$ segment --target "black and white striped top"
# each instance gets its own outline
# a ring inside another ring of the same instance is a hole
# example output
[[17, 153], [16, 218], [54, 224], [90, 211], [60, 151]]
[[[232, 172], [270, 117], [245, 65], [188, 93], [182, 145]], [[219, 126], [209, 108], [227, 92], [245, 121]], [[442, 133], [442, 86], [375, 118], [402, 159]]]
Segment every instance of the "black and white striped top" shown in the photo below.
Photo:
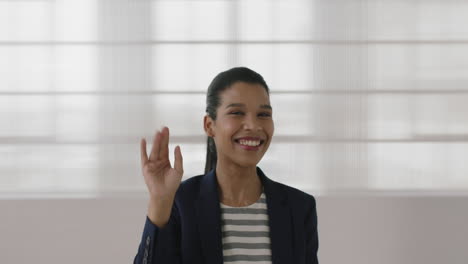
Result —
[[258, 201], [251, 205], [243, 207], [233, 207], [225, 205], [221, 203], [221, 213], [222, 227], [223, 257], [224, 263], [244, 263], [267, 264], [271, 264], [271, 248], [266, 199], [265, 194], [263, 192]]

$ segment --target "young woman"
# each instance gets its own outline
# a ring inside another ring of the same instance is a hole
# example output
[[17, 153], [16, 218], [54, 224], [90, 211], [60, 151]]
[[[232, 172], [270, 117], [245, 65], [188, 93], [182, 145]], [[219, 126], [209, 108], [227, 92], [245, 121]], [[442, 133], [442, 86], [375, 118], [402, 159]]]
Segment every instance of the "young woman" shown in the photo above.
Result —
[[208, 88], [206, 114], [204, 118], [204, 129], [208, 138], [205, 174], [193, 177], [181, 183], [183, 172], [183, 161], [180, 147], [176, 146], [174, 166], [170, 163], [168, 156], [169, 129], [165, 127], [155, 135], [151, 152], [148, 158], [145, 139], [141, 140], [141, 164], [144, 177], [150, 196], [147, 218], [141, 242], [134, 263], [207, 263], [211, 264], [232, 263], [281, 263], [308, 264], [317, 263], [318, 240], [316, 207], [314, 197], [296, 189], [270, 180], [257, 166], [270, 145], [274, 130], [268, 86], [261, 75], [247, 68], [234, 68], [217, 75]]

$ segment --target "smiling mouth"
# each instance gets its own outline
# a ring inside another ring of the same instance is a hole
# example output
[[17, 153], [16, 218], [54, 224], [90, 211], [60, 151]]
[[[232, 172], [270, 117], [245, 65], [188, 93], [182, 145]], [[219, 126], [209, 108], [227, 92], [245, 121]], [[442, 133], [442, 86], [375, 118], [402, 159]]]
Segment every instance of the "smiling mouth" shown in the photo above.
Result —
[[266, 140], [252, 140], [236, 139], [235, 142], [242, 146], [250, 148], [256, 148], [262, 145], [265, 141]]

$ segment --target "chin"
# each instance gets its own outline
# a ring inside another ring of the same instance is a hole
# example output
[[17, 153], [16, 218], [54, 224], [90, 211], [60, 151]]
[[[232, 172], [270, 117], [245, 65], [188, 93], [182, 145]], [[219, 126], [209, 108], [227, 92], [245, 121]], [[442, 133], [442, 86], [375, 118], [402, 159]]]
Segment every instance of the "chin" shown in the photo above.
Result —
[[255, 158], [255, 160], [251, 159], [241, 159], [243, 160], [239, 160], [236, 162], [240, 165], [238, 166], [245, 167], [256, 167], [260, 161], [261, 159], [256, 160]]

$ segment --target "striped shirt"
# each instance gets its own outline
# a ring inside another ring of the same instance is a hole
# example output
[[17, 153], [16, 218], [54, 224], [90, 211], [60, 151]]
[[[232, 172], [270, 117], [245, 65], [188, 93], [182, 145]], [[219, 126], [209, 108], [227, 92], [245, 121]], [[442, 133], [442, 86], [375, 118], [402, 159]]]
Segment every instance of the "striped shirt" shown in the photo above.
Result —
[[262, 193], [259, 200], [255, 203], [251, 205], [243, 207], [233, 207], [225, 205], [221, 203], [222, 236], [223, 248], [223, 257], [224, 263], [240, 263], [271, 264], [271, 250], [268, 219], [266, 199], [265, 194]]

